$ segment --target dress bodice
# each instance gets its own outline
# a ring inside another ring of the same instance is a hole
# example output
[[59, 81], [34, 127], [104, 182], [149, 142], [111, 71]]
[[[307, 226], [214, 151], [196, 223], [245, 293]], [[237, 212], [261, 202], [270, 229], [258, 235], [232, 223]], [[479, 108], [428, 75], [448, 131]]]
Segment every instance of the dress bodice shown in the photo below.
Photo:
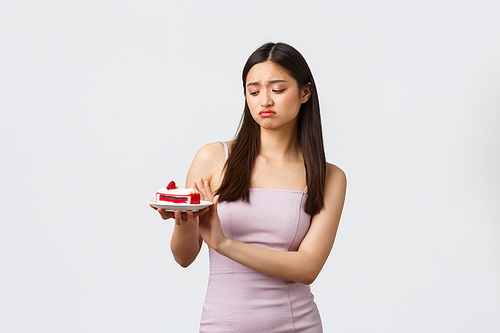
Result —
[[[224, 234], [230, 239], [266, 248], [283, 251], [296, 251], [309, 228], [311, 219], [310, 215], [304, 212], [304, 204], [307, 196], [306, 191], [283, 190], [277, 189], [266, 189], [250, 188], [250, 199], [248, 203], [241, 200], [233, 202], [222, 202], [218, 204], [218, 211]], [[220, 255], [214, 251], [210, 251], [210, 260], [211, 272], [246, 271], [250, 269]]]

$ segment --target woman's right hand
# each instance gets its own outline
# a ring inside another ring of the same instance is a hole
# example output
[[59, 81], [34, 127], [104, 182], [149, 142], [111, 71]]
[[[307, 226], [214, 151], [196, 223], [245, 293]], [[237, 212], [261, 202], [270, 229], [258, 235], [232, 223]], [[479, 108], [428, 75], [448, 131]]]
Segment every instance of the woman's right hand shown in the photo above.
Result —
[[[160, 216], [165, 219], [174, 218], [176, 223], [172, 234], [170, 245], [171, 250], [175, 260], [183, 267], [189, 266], [196, 258], [202, 246], [203, 239], [200, 233], [200, 224], [204, 224], [199, 220], [204, 220], [208, 217], [214, 215], [210, 213], [211, 206], [195, 213], [191, 212], [182, 213], [178, 212], [159, 212]], [[225, 152], [222, 144], [218, 142], [206, 145], [199, 149], [189, 169], [185, 184], [186, 188], [192, 186], [196, 189], [197, 185], [194, 185], [200, 177], [208, 181], [213, 185], [217, 186], [219, 180], [218, 175], [222, 174], [225, 161]], [[201, 193], [201, 200], [208, 201], [212, 201], [214, 197], [210, 197], [210, 191]]]

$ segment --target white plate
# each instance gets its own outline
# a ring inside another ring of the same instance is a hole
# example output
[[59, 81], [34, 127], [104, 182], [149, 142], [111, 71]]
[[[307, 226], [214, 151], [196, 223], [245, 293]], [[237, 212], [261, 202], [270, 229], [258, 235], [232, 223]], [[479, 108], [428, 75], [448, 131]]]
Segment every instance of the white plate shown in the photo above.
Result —
[[188, 212], [186, 211], [191, 210], [194, 212], [200, 211], [206, 207], [211, 206], [213, 203], [209, 201], [200, 201], [200, 204], [193, 204], [177, 203], [179, 204], [173, 203], [158, 203], [154, 200], [148, 200], [147, 203], [157, 208], [162, 208], [166, 211], [168, 211], [172, 212], [175, 210], [181, 210], [181, 212]]

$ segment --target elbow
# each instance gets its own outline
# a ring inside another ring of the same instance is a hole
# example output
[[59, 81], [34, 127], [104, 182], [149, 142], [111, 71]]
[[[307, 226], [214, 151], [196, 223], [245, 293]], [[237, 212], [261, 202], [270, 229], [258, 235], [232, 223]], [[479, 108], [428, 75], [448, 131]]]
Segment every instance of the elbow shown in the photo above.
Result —
[[186, 268], [190, 266], [190, 263], [185, 263], [177, 261], [179, 265], [183, 268]]
[[181, 267], [186, 268], [192, 264], [195, 260], [199, 251], [199, 249], [195, 250], [189, 249], [185, 249], [174, 246], [171, 242], [171, 251], [173, 258]]
[[181, 267], [185, 268], [189, 267], [194, 260], [189, 260], [189, 259], [177, 256], [174, 255], [174, 259]]
[[304, 273], [300, 275], [296, 281], [297, 282], [307, 285], [309, 285], [313, 283], [316, 279], [319, 274], [319, 271], [313, 270], [309, 270], [311, 271], [305, 271], [301, 272]]
[[315, 280], [317, 276], [317, 275], [313, 276], [305, 276], [300, 279], [300, 281], [296, 281], [303, 284], [308, 285], [312, 284]]
[[186, 268], [190, 266], [191, 262], [184, 262], [176, 260], [176, 261], [182, 268]]

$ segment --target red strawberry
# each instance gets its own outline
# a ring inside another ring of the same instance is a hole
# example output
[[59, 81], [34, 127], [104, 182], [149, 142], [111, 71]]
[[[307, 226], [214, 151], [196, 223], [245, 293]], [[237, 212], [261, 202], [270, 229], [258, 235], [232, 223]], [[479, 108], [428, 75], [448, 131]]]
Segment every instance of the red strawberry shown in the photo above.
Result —
[[176, 185], [174, 181], [172, 181], [167, 185], [166, 189], [167, 187], [167, 190], [171, 190], [176, 189]]

